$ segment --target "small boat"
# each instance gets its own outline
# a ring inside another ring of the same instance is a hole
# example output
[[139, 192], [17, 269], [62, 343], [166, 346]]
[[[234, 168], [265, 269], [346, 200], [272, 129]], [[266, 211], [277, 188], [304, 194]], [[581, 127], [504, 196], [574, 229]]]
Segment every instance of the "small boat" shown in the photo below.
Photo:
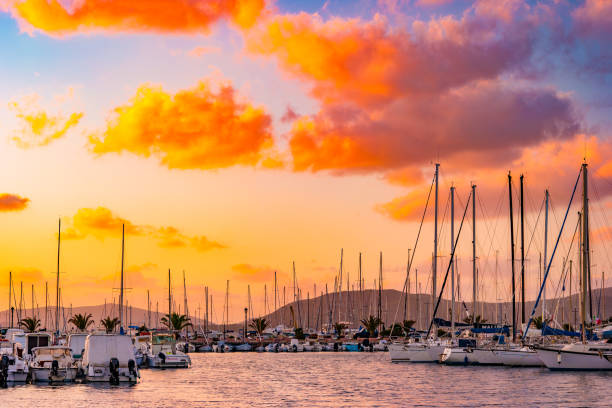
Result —
[[556, 348], [541, 346], [536, 347], [535, 351], [545, 366], [552, 370], [612, 370], [612, 344], [604, 343], [586, 342], [588, 343], [577, 343], [564, 345], [563, 347]]
[[248, 343], [244, 343], [242, 344], [236, 345], [234, 348], [235, 351], [240, 352], [247, 352], [252, 350], [252, 346]]
[[81, 365], [81, 369], [85, 376], [86, 382], [105, 382], [116, 385], [122, 382], [136, 383], [140, 377], [139, 371], [136, 363], [133, 345], [129, 336], [114, 334], [97, 334], [95, 335], [89, 335], [86, 340]]
[[425, 363], [438, 362], [442, 353], [449, 344], [440, 340], [435, 341], [430, 341], [426, 343], [418, 342], [400, 343], [396, 343], [389, 345], [389, 352], [391, 361], [395, 363], [402, 362]]
[[381, 340], [376, 344], [374, 344], [373, 349], [375, 351], [387, 351], [389, 350], [388, 345], [389, 347], [389, 344], [387, 340]]
[[4, 386], [8, 383], [21, 382], [26, 382], [29, 374], [29, 370], [27, 362], [23, 357], [23, 346], [19, 343], [14, 343], [12, 353], [11, 349], [3, 348], [0, 360], [0, 385]]
[[279, 350], [279, 345], [276, 343], [271, 343], [266, 346], [265, 347], [265, 351], [268, 352], [278, 352]]
[[66, 346], [49, 346], [45, 347], [36, 347], [32, 349], [32, 355], [29, 364], [30, 381], [34, 382], [71, 382], [76, 378], [77, 370], [77, 365], [72, 357], [72, 352], [70, 348]]
[[151, 334], [150, 352], [148, 356], [149, 367], [154, 368], [188, 368], [191, 364], [191, 360], [188, 354], [181, 352], [176, 349], [176, 341], [173, 333], [158, 332]]
[[265, 352], [265, 349], [263, 345], [259, 345], [261, 346], [257, 346], [255, 349], [255, 352]]

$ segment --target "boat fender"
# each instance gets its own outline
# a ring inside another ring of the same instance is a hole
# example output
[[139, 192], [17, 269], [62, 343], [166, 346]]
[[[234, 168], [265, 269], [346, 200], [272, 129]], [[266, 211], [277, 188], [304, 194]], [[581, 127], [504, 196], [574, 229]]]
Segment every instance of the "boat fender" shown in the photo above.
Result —
[[119, 383], [119, 362], [117, 358], [111, 358], [109, 364], [110, 377], [109, 380], [110, 384], [114, 385], [118, 385]]

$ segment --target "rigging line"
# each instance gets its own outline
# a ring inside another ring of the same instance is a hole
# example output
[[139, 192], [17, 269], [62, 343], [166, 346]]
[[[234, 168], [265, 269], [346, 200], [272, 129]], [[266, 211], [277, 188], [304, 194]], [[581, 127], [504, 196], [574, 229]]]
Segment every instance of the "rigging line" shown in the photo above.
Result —
[[457, 245], [462, 229], [472, 195], [470, 191], [467, 201], [462, 219], [459, 228], [458, 232], [457, 237], [453, 246], [453, 250], [451, 253], [448, 265], [440, 292], [440, 296], [438, 296], [436, 306], [433, 312], [431, 321], [425, 338], [428, 338], [435, 319], [436, 314], [440, 304], [442, 294], [445, 286], [448, 279], [449, 272], [451, 268], [457, 247]]
[[543, 199], [538, 214], [536, 221], [533, 228], [531, 237], [524, 257], [528, 258], [531, 245], [534, 239], [535, 233], [536, 232], [540, 217], [545, 204], [545, 199]]
[[560, 274], [560, 279], [555, 290], [554, 296], [557, 300], [554, 312], [552, 316], [556, 316], [558, 309], [559, 304], [561, 299], [560, 300], [559, 288], [561, 285], [561, 281], [563, 281], [563, 291], [567, 275], [567, 271], [566, 266], [567, 266], [567, 262], [572, 251], [575, 240], [580, 223], [578, 219], [569, 248], [563, 262], [561, 276]]
[[560, 239], [568, 216], [579, 181], [582, 174], [582, 167], [581, 167], [573, 189], [567, 209], [564, 216], [563, 223], [560, 230], [553, 250], [547, 267], [544, 274], [537, 298], [534, 304], [529, 320], [522, 338], [523, 342], [528, 332], [530, 326], [533, 321], [534, 316], [538, 305], [541, 298], [542, 292], [548, 276], [552, 262], [554, 258], [558, 245]]
[[[418, 246], [419, 240], [424, 222], [431, 196], [431, 195], [435, 181], [435, 175], [434, 175], [431, 182], [430, 187], [425, 205], [421, 219], [415, 242], [408, 265], [408, 269], [404, 283], [403, 292], [406, 292], [406, 289], [412, 265], [416, 252]], [[399, 308], [399, 302], [396, 311], [396, 318]], [[417, 292], [418, 290], [418, 281], [417, 283]]]
[[[605, 247], [607, 242], [612, 242], [612, 236], [610, 228], [609, 229], [610, 224], [606, 212], [601, 205], [602, 200], [597, 187], [597, 183], [591, 182], [594, 188], [594, 190], [597, 200], [595, 200], [595, 204], [599, 206], [600, 214], [599, 214], [603, 220], [602, 229], [607, 236], [607, 240], [601, 240], [601, 245]], [[609, 267], [612, 267], [612, 262], [610, 259], [610, 255], [608, 251], [604, 249], [605, 254], [607, 259], [608, 259]]]

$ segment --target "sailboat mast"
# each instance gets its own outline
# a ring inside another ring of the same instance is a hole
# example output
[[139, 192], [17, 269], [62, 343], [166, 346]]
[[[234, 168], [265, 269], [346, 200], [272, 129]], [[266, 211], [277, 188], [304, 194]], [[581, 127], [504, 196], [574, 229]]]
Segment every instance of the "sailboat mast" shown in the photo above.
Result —
[[148, 289], [147, 292], [147, 326], [150, 330], [151, 326], [151, 311], [150, 294]]
[[120, 332], [123, 332], [123, 320], [124, 322], [123, 314], [124, 292], [124, 244], [125, 224], [122, 224], [122, 239], [121, 262], [120, 286], [119, 314]]
[[56, 307], [55, 326], [55, 330], [57, 335], [59, 335], [59, 330], [60, 308], [60, 293], [59, 288], [60, 266], [60, 254], [61, 232], [61, 217], [58, 222], [58, 235], [57, 258], [57, 264], [56, 287]]
[[47, 323], [48, 313], [48, 282], [45, 282], [45, 323], [45, 329], [46, 331], [48, 327]]
[[[168, 317], [168, 323], [170, 323], [170, 321], [172, 313], [172, 305], [171, 286], [171, 271], [172, 270], [168, 269]], [[170, 329], [170, 325], [168, 328]]]
[[[452, 259], [451, 272], [451, 332], [451, 337], [454, 341], [455, 335], [455, 263]], [[454, 222], [455, 218], [454, 213], [454, 203], [455, 187], [451, 185], [450, 192], [450, 198], [451, 224], [450, 228], [451, 232], [450, 236], [451, 240], [451, 253], [454, 252]]]
[[406, 278], [404, 288], [404, 306], [403, 321], [407, 320], [408, 298], [409, 287], [409, 283], [408, 278], [409, 280], [410, 260], [410, 253], [411, 251], [409, 247], [408, 252], [407, 264], [406, 273]]
[[380, 253], [379, 270], [378, 291], [378, 300], [377, 315], [379, 323], [379, 327], [382, 323], [382, 250]]
[[587, 164], [583, 163], [582, 167], [583, 175], [583, 198], [582, 221], [582, 300], [582, 306], [581, 304], [582, 311], [581, 315], [582, 319], [582, 338], [583, 342], [586, 342], [586, 314], [587, 288], [591, 286], [589, 281], [590, 271], [589, 253], [588, 242], [589, 225], [588, 220], [588, 175]]
[[476, 259], [476, 185], [473, 184], [472, 187], [472, 237], [472, 249], [473, 255], [472, 259], [473, 273], [473, 291], [472, 320], [472, 324], [476, 324], [476, 318], [477, 286], [478, 278], [477, 280]]
[[[436, 303], [437, 283], [437, 266], [438, 244], [438, 203], [439, 181], [439, 168], [440, 164], [436, 162], [435, 167], [435, 195], [434, 218], [434, 245], [432, 271], [432, 305]], [[433, 307], [432, 309], [432, 320], [433, 318]]]
[[8, 306], [9, 304], [8, 311], [9, 315], [8, 316], [9, 327], [12, 328], [13, 324], [12, 319], [12, 297], [11, 299], [12, 293], [12, 271], [9, 271], [9, 301]]
[[516, 314], [515, 279], [515, 246], [514, 237], [513, 214], [513, 208], [512, 185], [512, 179], [510, 171], [508, 174], [509, 208], [510, 222], [511, 252], [511, 260], [512, 282], [512, 333], [513, 341], [516, 341]]
[[[549, 204], [549, 193], [547, 189], [545, 192], [545, 218], [544, 241], [544, 245], [543, 266], [548, 264], [547, 258], [548, 236], [548, 226]], [[544, 324], [546, 317], [546, 282], [543, 282], [542, 299], [542, 323]]]
[[521, 323], [525, 324], [525, 263], [524, 240], [524, 177], [521, 173], [520, 180], [520, 214], [521, 254]]

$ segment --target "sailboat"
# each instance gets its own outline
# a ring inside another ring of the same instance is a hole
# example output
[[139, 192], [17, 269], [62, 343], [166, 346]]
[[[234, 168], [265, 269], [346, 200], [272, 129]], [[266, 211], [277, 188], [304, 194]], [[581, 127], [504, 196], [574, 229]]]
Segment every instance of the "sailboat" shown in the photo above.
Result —
[[[588, 171], [587, 164], [583, 162], [580, 173], [572, 194], [572, 199], [581, 176], [583, 183], [583, 206], [581, 215], [582, 227], [581, 257], [582, 267], [582, 295], [580, 309], [582, 326], [581, 331], [582, 342], [578, 343], [568, 344], [561, 347], [536, 346], [535, 350], [538, 356], [547, 368], [554, 370], [612, 370], [612, 343], [587, 341], [587, 329], [586, 304], [588, 296], [587, 291], [590, 274], [589, 223], [588, 188]], [[545, 284], [551, 264], [549, 264], [544, 276], [540, 294]]]

